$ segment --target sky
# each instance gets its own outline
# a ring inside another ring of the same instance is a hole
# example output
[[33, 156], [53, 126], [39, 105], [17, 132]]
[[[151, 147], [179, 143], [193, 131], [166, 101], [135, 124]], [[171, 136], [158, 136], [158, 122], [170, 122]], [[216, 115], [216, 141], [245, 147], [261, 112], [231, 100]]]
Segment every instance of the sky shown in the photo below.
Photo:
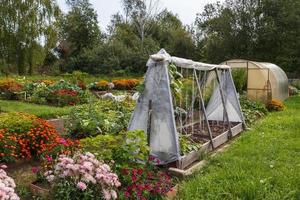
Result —
[[[191, 25], [195, 20], [196, 14], [202, 12], [204, 7], [208, 3], [213, 3], [218, 0], [160, 0], [161, 7], [166, 8], [179, 16], [180, 20], [185, 24]], [[119, 11], [122, 11], [121, 0], [90, 0], [90, 2], [96, 10], [98, 14], [98, 19], [100, 26], [102, 30], [106, 30], [107, 25], [110, 23], [111, 16]], [[65, 12], [69, 11], [63, 0], [58, 0], [58, 3], [63, 11]]]

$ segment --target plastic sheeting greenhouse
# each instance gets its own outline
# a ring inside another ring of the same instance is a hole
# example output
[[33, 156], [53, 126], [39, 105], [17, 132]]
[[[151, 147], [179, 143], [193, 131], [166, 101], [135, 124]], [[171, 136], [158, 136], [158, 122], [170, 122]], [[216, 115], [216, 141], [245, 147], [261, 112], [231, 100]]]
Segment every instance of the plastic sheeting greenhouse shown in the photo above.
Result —
[[[240, 106], [234, 83], [232, 79], [230, 67], [223, 65], [212, 65], [175, 57], [171, 57], [165, 50], [161, 50], [159, 53], [151, 56], [147, 64], [148, 69], [145, 77], [144, 90], [139, 99], [129, 125], [129, 130], [143, 129], [148, 135], [148, 140], [152, 156], [159, 158], [162, 164], [177, 163], [177, 167], [183, 169], [199, 158], [199, 152], [210, 151], [224, 143], [242, 131], [245, 127], [243, 115]], [[180, 137], [187, 137], [194, 142], [202, 146], [197, 150], [183, 154], [180, 148]]]
[[281, 68], [276, 65], [271, 63], [261, 62], [255, 62], [246, 60], [238, 59], [230, 60], [222, 63], [227, 65], [234, 69], [236, 68], [241, 69], [245, 69], [247, 72], [247, 94], [249, 98], [257, 100], [261, 100], [266, 103], [273, 99], [281, 100], [282, 101], [288, 98], [288, 79], [285, 73]]

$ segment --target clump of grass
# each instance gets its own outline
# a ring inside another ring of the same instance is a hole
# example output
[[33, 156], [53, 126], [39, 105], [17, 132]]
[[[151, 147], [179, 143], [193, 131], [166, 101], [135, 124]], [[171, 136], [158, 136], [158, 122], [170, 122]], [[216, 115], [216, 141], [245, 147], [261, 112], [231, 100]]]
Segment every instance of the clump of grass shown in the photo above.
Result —
[[0, 100], [0, 112], [24, 112], [35, 115], [41, 118], [48, 119], [60, 117], [69, 114], [72, 107], [57, 107], [42, 105], [38, 105], [34, 104], [15, 101]]

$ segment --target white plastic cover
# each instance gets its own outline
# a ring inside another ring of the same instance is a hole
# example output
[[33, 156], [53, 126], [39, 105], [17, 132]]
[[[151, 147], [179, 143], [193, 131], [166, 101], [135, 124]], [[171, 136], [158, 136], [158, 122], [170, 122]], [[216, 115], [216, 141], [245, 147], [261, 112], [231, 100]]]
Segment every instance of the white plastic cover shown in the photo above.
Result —
[[[129, 130], [135, 130], [140, 129], [146, 132], [150, 126], [150, 154], [160, 160], [163, 165], [178, 160], [180, 157], [178, 139], [175, 122], [173, 106], [171, 95], [168, 67], [169, 62], [166, 60], [159, 62], [155, 62], [150, 59], [147, 64], [148, 68], [145, 79], [145, 88], [143, 93], [140, 97], [136, 106], [129, 126]], [[169, 56], [163, 49], [158, 53], [167, 56]], [[150, 107], [150, 100], [151, 102], [151, 121], [149, 121]]]
[[231, 74], [229, 70], [225, 70], [227, 71], [222, 71], [219, 74], [220, 79], [220, 83], [221, 84], [216, 84], [213, 94], [206, 108], [207, 115], [209, 120], [224, 121], [222, 120], [226, 119], [224, 115], [224, 107], [222, 101], [220, 90], [220, 85], [223, 89], [224, 92], [223, 92], [226, 108], [230, 122], [244, 122], [243, 115], [240, 106], [236, 91], [235, 86], [232, 80]]

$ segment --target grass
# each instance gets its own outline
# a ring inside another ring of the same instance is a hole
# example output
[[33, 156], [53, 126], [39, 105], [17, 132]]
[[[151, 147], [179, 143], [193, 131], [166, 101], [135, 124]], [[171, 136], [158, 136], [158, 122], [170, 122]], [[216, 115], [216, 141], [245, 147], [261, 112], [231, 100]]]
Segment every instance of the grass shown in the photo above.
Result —
[[300, 200], [300, 96], [296, 96], [290, 98], [286, 103], [287, 108], [284, 111], [271, 113], [267, 117], [253, 125], [252, 130], [246, 132], [233, 143], [227, 151], [210, 159], [208, 165], [192, 177], [181, 184], [178, 199], [206, 199], [221, 200], [242, 199], [248, 200], [253, 199], [260, 200], [267, 199], [278, 200], [291, 199]]
[[32, 114], [37, 116], [41, 118], [48, 119], [55, 118], [66, 115], [69, 113], [72, 107], [57, 107], [42, 105], [20, 102], [21, 101], [16, 101], [0, 100], [0, 112], [24, 112]]

